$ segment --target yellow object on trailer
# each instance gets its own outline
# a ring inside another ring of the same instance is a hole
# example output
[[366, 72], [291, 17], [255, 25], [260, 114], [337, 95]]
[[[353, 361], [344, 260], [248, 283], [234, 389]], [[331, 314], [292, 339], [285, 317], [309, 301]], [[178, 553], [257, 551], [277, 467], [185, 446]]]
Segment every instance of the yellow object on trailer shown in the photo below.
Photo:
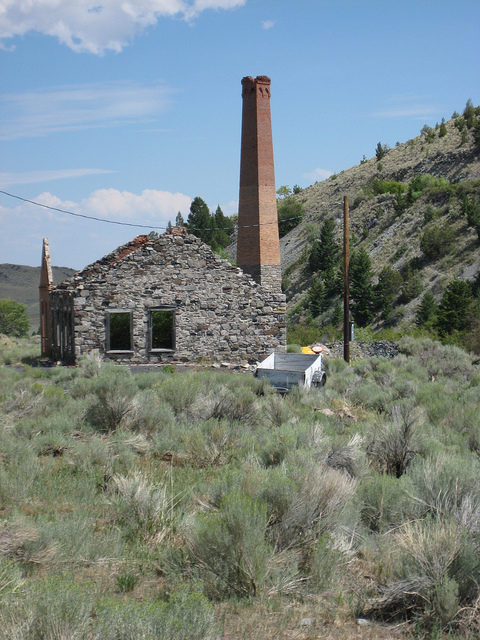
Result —
[[301, 348], [301, 351], [303, 354], [314, 355], [314, 351], [309, 346], [305, 346]]

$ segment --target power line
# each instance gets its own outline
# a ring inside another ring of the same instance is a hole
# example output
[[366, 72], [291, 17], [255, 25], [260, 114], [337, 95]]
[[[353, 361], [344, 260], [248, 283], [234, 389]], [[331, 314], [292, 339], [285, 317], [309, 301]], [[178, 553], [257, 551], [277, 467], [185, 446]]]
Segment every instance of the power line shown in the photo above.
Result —
[[[161, 226], [147, 225], [117, 221], [75, 212], [37, 202], [2, 190], [0, 190], [0, 193], [15, 199], [60, 213], [76, 217], [112, 224], [123, 226], [134, 227], [149, 229], [154, 229], [165, 230], [169, 227]], [[272, 222], [266, 222], [257, 224], [237, 226], [237, 228], [246, 228], [257, 227], [272, 224], [277, 224], [277, 220]], [[300, 219], [304, 216], [300, 215], [287, 218], [285, 218], [281, 221]], [[232, 227], [215, 227], [219, 230], [230, 230]], [[201, 230], [199, 227], [189, 227], [190, 230]]]
[[42, 207], [47, 209], [77, 217], [113, 224], [132, 227], [139, 227], [151, 229], [166, 229], [166, 227], [138, 224], [116, 221], [89, 215], [78, 213], [48, 205], [24, 198], [23, 197], [0, 190], [0, 193], [27, 203]]

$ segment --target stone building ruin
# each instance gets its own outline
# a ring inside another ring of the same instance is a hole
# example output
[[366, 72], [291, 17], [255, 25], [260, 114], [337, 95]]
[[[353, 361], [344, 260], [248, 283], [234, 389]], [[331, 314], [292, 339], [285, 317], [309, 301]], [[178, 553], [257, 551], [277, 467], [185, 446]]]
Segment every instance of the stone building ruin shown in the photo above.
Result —
[[270, 115], [270, 80], [265, 76], [242, 79], [243, 93], [242, 140], [237, 267], [220, 258], [205, 244], [182, 228], [174, 228], [162, 235], [140, 235], [56, 286], [52, 282], [48, 241], [44, 240], [40, 289], [42, 353], [57, 361], [74, 364], [83, 355], [97, 349], [103, 357], [130, 364], [207, 361], [254, 362], [274, 350], [284, 351], [286, 339], [286, 302], [281, 290], [281, 274], [273, 163], [273, 154]]

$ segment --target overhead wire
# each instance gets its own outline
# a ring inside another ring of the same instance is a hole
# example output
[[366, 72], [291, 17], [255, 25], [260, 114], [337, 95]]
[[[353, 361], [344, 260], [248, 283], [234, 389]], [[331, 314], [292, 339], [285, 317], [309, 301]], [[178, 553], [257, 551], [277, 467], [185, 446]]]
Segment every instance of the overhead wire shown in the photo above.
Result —
[[[96, 216], [79, 213], [45, 204], [16, 195], [0, 189], [0, 194], [37, 206], [60, 213], [76, 217], [112, 224], [123, 226], [143, 228], [153, 230], [157, 229], [162, 230], [166, 230], [170, 227], [162, 226], [148, 225], [136, 223], [131, 223], [113, 220]], [[277, 221], [272, 221], [240, 226], [236, 224], [236, 228], [244, 228], [257, 227], [277, 223]], [[304, 216], [300, 215], [282, 219], [282, 221], [300, 219]], [[201, 228], [188, 225], [188, 229], [193, 230], [201, 230]], [[219, 230], [231, 230], [231, 227], [215, 227]]]

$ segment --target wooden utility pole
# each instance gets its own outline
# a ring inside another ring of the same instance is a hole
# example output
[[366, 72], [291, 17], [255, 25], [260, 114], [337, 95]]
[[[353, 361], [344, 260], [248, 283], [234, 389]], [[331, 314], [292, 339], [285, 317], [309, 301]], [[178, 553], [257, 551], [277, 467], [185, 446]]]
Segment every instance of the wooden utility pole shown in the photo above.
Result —
[[344, 309], [344, 359], [348, 364], [350, 361], [350, 325], [349, 302], [349, 205], [348, 196], [344, 195], [344, 244]]

